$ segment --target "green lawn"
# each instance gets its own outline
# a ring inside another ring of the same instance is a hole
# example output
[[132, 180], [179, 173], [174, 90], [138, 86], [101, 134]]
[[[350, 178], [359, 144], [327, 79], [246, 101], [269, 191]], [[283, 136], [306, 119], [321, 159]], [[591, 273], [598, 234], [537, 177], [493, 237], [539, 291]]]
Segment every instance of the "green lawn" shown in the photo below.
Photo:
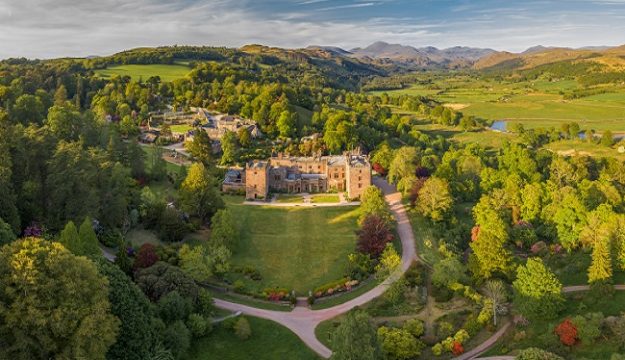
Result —
[[314, 194], [316, 195], [312, 195], [311, 203], [338, 203], [340, 202], [339, 195], [337, 194]]
[[293, 207], [288, 208], [241, 205], [241, 197], [226, 197], [228, 205], [241, 229], [241, 239], [232, 259], [232, 265], [251, 266], [257, 269], [264, 278], [260, 281], [244, 280], [247, 286], [261, 290], [265, 287], [276, 286], [294, 289], [301, 295], [305, 295], [315, 287], [342, 277], [348, 254], [355, 249], [358, 207], [324, 207], [315, 208]]
[[309, 360], [320, 358], [311, 350], [294, 334], [290, 330], [271, 321], [258, 318], [248, 317], [253, 336], [246, 340], [237, 339], [232, 330], [219, 326], [207, 337], [194, 341], [185, 359], [202, 360], [263, 360], [286, 359]]
[[135, 80], [139, 80], [140, 78], [144, 81], [153, 76], [159, 76], [162, 81], [169, 82], [185, 77], [190, 72], [190, 68], [187, 66], [176, 64], [171, 65], [163, 64], [155, 64], [151, 65], [127, 65], [111, 66], [105, 69], [97, 70], [96, 74], [103, 78], [109, 78], [115, 75], [122, 76], [129, 76]]
[[617, 146], [608, 147], [598, 144], [577, 140], [562, 140], [545, 145], [546, 148], [559, 153], [575, 155], [585, 155], [597, 157], [613, 157], [621, 160], [625, 160], [625, 154], [622, 154], [617, 151]]
[[125, 236], [128, 241], [135, 247], [139, 247], [144, 244], [147, 243], [154, 245], [162, 245], [162, 243], [154, 232], [150, 230], [140, 229], [132, 229]]
[[278, 194], [278, 196], [276, 202], [281, 203], [303, 203], [303, 199], [302, 195], [296, 194]]
[[[151, 146], [141, 146], [141, 147], [146, 154], [145, 162], [145, 166], [149, 169], [150, 162], [150, 158], [151, 154], [155, 151], [155, 148]], [[168, 172], [177, 173], [180, 171], [181, 165], [175, 164], [168, 161], [166, 161], [166, 168]], [[164, 149], [163, 152], [164, 154], [168, 152], [170, 150]]]
[[171, 125], [170, 128], [173, 133], [185, 133], [189, 131], [194, 129], [194, 127], [188, 124], [179, 124], [177, 125]]

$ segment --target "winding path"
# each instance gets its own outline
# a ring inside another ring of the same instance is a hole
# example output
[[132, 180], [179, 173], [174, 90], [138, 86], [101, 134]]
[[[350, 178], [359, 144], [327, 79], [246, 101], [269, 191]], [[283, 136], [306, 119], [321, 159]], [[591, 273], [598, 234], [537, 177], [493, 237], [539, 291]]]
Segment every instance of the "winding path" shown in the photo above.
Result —
[[290, 329], [309, 347], [322, 357], [329, 358], [333, 352], [318, 340], [315, 334], [315, 329], [319, 323], [330, 319], [347, 312], [370, 301], [384, 293], [389, 286], [400, 278], [417, 258], [414, 235], [406, 210], [402, 203], [401, 194], [391, 185], [383, 179], [374, 177], [374, 184], [380, 188], [385, 194], [385, 199], [397, 221], [397, 231], [402, 244], [402, 261], [400, 266], [383, 282], [374, 288], [358, 297], [337, 306], [321, 310], [314, 310], [304, 307], [296, 307], [292, 312], [285, 312], [260, 309], [215, 298], [215, 305], [220, 308], [235, 312], [239, 311], [247, 315], [268, 319], [276, 322]]

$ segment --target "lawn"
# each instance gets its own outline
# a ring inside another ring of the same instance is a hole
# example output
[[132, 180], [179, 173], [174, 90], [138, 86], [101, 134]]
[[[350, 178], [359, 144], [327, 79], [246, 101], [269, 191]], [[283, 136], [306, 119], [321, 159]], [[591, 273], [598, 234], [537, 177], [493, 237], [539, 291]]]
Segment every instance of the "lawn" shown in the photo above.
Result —
[[[146, 154], [145, 163], [146, 168], [149, 169], [150, 163], [150, 158], [151, 154], [156, 150], [153, 146], [141, 146], [141, 147]], [[168, 172], [175, 173], [179, 173], [181, 167], [182, 166], [168, 161], [166, 161], [166, 168]], [[162, 154], [166, 154], [166, 153], [171, 150], [164, 149]]]
[[162, 81], [169, 82], [185, 77], [190, 72], [190, 68], [188, 66], [177, 64], [170, 65], [164, 64], [153, 64], [151, 65], [127, 65], [111, 66], [105, 69], [97, 70], [96, 74], [103, 78], [109, 78], [115, 75], [122, 76], [129, 76], [135, 80], [143, 79], [144, 81], [151, 77], [159, 76]]
[[186, 133], [194, 129], [194, 127], [188, 124], [180, 124], [176, 125], [171, 125], [170, 128], [173, 133]]
[[337, 194], [314, 194], [316, 195], [312, 195], [311, 203], [338, 203], [340, 202], [339, 195]]
[[252, 317], [248, 317], [253, 336], [246, 340], [237, 339], [232, 330], [227, 329], [223, 326], [217, 326], [211, 334], [201, 339], [194, 341], [185, 359], [204, 360], [243, 360], [247, 359], [256, 360], [290, 359], [307, 360], [320, 358], [311, 350], [291, 331], [271, 321]]
[[162, 245], [162, 243], [159, 239], [157, 235], [152, 231], [140, 228], [130, 230], [125, 237], [134, 247], [139, 247], [144, 244], [147, 243], [154, 245]]
[[279, 203], [303, 203], [303, 199], [302, 195], [296, 194], [278, 194], [278, 196], [276, 202]]
[[293, 207], [276, 207], [241, 205], [242, 198], [226, 197], [226, 201], [241, 229], [240, 241], [231, 261], [234, 266], [251, 266], [257, 269], [264, 278], [260, 281], [244, 280], [247, 286], [261, 290], [265, 287], [277, 286], [295, 290], [303, 296], [316, 287], [342, 277], [347, 260], [347, 255], [355, 249], [358, 207], [321, 207], [315, 208]]

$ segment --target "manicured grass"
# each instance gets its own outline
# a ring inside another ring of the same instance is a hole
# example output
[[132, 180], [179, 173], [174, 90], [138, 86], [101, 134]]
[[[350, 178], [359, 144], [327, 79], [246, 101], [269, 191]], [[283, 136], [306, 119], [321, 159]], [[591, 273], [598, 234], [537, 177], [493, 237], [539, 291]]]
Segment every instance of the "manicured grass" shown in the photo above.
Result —
[[241, 340], [235, 336], [233, 331], [222, 326], [218, 326], [210, 335], [194, 341], [185, 359], [202, 360], [263, 360], [286, 359], [311, 360], [320, 358], [311, 350], [291, 331], [271, 321], [247, 316], [253, 336], [246, 340]]
[[[149, 169], [150, 163], [150, 159], [151, 155], [155, 150], [155, 148], [151, 146], [141, 146], [141, 147], [146, 154], [145, 162], [145, 166]], [[168, 172], [177, 173], [180, 171], [181, 165], [180, 165], [166, 161], [166, 168]], [[171, 150], [164, 149], [163, 152], [164, 154]]]
[[260, 281], [244, 280], [247, 286], [261, 290], [266, 287], [277, 286], [296, 290], [297, 294], [305, 295], [316, 287], [342, 277], [348, 254], [354, 250], [356, 241], [355, 231], [357, 226], [358, 207], [325, 207], [314, 208], [292, 207], [287, 208], [263, 206], [240, 205], [241, 198], [226, 197], [228, 205], [241, 229], [240, 241], [231, 261], [234, 266], [251, 266], [257, 269], [264, 278]]
[[276, 202], [281, 203], [303, 203], [303, 199], [302, 195], [296, 194], [290, 195], [292, 194], [278, 194], [278, 196]]
[[311, 203], [338, 203], [340, 202], [339, 195], [337, 194], [314, 194], [316, 195], [312, 195]]
[[194, 129], [194, 127], [188, 124], [180, 124], [176, 125], [171, 125], [170, 128], [173, 133], [186, 133]]
[[139, 80], [140, 78], [145, 81], [151, 77], [158, 76], [160, 77], [162, 81], [169, 82], [185, 77], [190, 72], [190, 68], [187, 66], [175, 64], [171, 65], [163, 64], [152, 64], [150, 65], [127, 65], [111, 66], [105, 69], [97, 70], [96, 74], [103, 78], [109, 78], [115, 75], [122, 76], [129, 76], [135, 80]]

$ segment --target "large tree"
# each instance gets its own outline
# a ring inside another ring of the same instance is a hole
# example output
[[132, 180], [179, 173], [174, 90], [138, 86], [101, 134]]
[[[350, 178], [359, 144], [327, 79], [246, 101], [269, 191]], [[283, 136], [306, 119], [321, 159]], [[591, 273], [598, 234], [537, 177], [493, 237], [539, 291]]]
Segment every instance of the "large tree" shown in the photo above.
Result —
[[202, 163], [195, 163], [190, 168], [187, 176], [180, 188], [180, 201], [183, 209], [193, 215], [198, 217], [203, 221], [207, 221], [220, 209], [224, 208], [224, 203], [217, 189], [215, 182]]
[[95, 265], [88, 259], [75, 256], [59, 244], [35, 238], [27, 238], [3, 247], [0, 251], [0, 330], [0, 358], [23, 359], [47, 359], [51, 358], [64, 359], [77, 358], [104, 359], [107, 351], [115, 340], [120, 321], [111, 313], [108, 296], [109, 288], [109, 281], [99, 274]]
[[238, 243], [239, 231], [232, 213], [229, 209], [219, 209], [211, 219], [211, 231], [210, 240], [213, 245], [222, 245], [226, 247], [231, 251], [235, 249]]
[[97, 263], [99, 271], [102, 275], [106, 276], [110, 284], [110, 290], [108, 295], [111, 306], [111, 312], [121, 320], [118, 337], [116, 341], [107, 352], [107, 359], [116, 360], [140, 360], [149, 358], [157, 340], [155, 330], [152, 326], [152, 316], [149, 302], [147, 298], [128, 276], [117, 267], [106, 260], [100, 259]]
[[380, 257], [385, 248], [387, 243], [392, 242], [394, 235], [386, 222], [379, 215], [371, 214], [364, 219], [360, 229], [356, 232], [358, 237], [357, 247], [358, 251], [369, 255], [374, 258]]
[[420, 213], [434, 221], [439, 221], [443, 220], [446, 214], [450, 209], [453, 203], [453, 200], [450, 192], [449, 185], [446, 180], [435, 177], [431, 177], [425, 181], [423, 185], [419, 191], [416, 206]]
[[487, 206], [478, 206], [474, 209], [477, 225], [474, 231], [475, 235], [470, 245], [477, 261], [476, 275], [486, 278], [491, 277], [493, 273], [498, 272], [505, 273], [509, 268], [509, 264], [511, 260], [510, 252], [504, 246], [508, 239], [507, 226], [496, 211]]
[[554, 273], [547, 268], [543, 263], [541, 259], [529, 258], [526, 265], [517, 267], [517, 278], [513, 283], [515, 294], [514, 302], [518, 310], [525, 316], [536, 318], [552, 318], [556, 316], [561, 307], [564, 300], [562, 293], [562, 285]]
[[360, 310], [353, 310], [346, 315], [345, 319], [336, 329], [333, 335], [332, 341], [334, 352], [332, 356], [332, 360], [374, 360], [382, 358], [382, 354], [377, 339], [376, 332], [367, 313]]

